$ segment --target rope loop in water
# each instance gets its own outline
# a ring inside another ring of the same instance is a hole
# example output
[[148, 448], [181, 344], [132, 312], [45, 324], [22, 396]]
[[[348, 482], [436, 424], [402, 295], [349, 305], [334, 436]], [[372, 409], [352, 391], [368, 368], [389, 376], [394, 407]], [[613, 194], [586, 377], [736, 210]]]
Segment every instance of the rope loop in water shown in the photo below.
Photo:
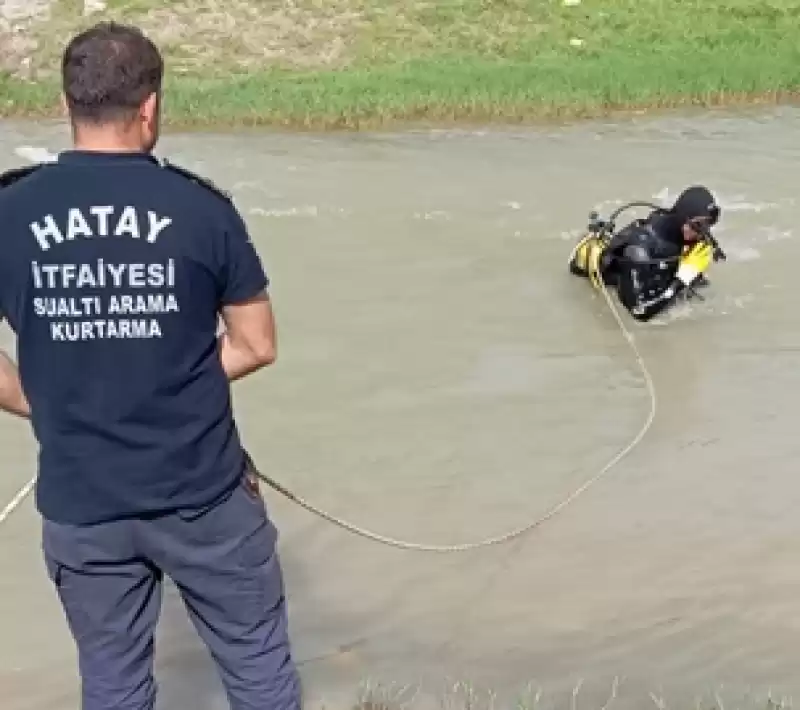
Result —
[[[500, 544], [513, 540], [538, 527], [562, 511], [582, 494], [603, 477], [638, 445], [651, 427], [656, 413], [657, 399], [655, 387], [650, 372], [630, 330], [626, 325], [603, 279], [597, 274], [591, 274], [593, 283], [603, 296], [624, 338], [630, 346], [647, 388], [650, 404], [649, 412], [636, 436], [601, 469], [543, 515], [522, 526], [499, 535], [479, 540], [457, 544], [442, 545], [413, 542], [396, 539], [371, 531], [334, 515], [318, 507], [290, 490], [253, 466], [253, 470], [260, 479], [278, 493], [315, 515], [345, 530], [378, 543], [401, 549], [435, 553], [452, 553], [468, 551]], [[36, 479], [34, 475], [17, 493], [0, 513], [0, 525], [19, 507], [34, 487]]]

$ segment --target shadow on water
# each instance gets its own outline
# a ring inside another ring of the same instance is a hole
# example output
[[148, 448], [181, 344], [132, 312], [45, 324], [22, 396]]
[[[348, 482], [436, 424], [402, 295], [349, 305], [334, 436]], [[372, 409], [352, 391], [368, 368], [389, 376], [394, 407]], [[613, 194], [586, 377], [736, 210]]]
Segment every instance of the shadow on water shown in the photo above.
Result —
[[[782, 109], [767, 114], [638, 120], [535, 130], [451, 130], [365, 136], [168, 135], [162, 152], [232, 189], [272, 277], [281, 353], [275, 368], [235, 385], [235, 408], [248, 449], [269, 474], [332, 513], [389, 536], [442, 544], [492, 537], [540, 516], [595, 472], [635, 434], [648, 407], [634, 361], [601, 302], [565, 271], [565, 259], [591, 208], [604, 210], [631, 198], [667, 200], [688, 183], [705, 182], [719, 193], [724, 211], [719, 236], [732, 258], [714, 271], [708, 297], [634, 331], [655, 378], [660, 403], [656, 423], [638, 449], [590, 492], [540, 529], [505, 547], [460, 555], [428, 555], [385, 548], [340, 531], [265, 490], [281, 539], [295, 646], [312, 706], [341, 707], [354, 703], [361, 679], [423, 685], [426, 700], [439, 700], [449, 678], [499, 690], [498, 703], [539, 682], [553, 705], [565, 706], [580, 679], [582, 704], [603, 706], [614, 678], [622, 679], [619, 702], [641, 707], [653, 691], [673, 707], [723, 685], [733, 704], [748, 690], [798, 691], [794, 646], [800, 622], [796, 544], [799, 533], [795, 393], [800, 385], [796, 320], [797, 206], [797, 111]], [[75, 706], [75, 660], [60, 612], [39, 565], [37, 516], [26, 506], [1, 530], [0, 563], [16, 573], [0, 579], [0, 594], [13, 613], [0, 648], [0, 676], [6, 710], [55, 710]], [[205, 651], [172, 592], [164, 607], [157, 648], [163, 707], [224, 708], [224, 695]], [[65, 147], [63, 127], [8, 124], [0, 132], [1, 168]], [[15, 422], [1, 421], [0, 442], [10, 469], [0, 486], [4, 501], [23, 483], [35, 457], [30, 436]]]

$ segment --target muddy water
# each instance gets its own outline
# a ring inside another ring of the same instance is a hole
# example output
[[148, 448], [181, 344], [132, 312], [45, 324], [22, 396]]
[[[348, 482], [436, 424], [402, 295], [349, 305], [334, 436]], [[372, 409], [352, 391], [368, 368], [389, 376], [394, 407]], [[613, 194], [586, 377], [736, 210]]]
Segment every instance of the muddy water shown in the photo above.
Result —
[[[635, 453], [554, 520], [511, 545], [470, 554], [442, 556], [392, 550], [339, 531], [267, 491], [268, 503], [280, 529], [297, 657], [302, 664], [311, 706], [348, 707], [361, 680], [422, 684], [421, 700], [434, 700], [449, 680], [468, 680], [510, 699], [529, 683], [543, 686], [545, 703], [569, 705], [571, 687], [584, 678], [579, 704], [600, 706], [617, 675], [621, 700], [639, 708], [652, 691], [673, 706], [724, 685], [723, 700], [796, 691], [800, 610], [800, 534], [796, 392], [800, 389], [796, 232], [800, 113], [787, 109], [770, 113], [645, 120], [539, 131], [440, 131], [378, 136], [169, 136], [161, 151], [233, 189], [271, 275], [280, 331], [280, 364], [235, 386], [236, 406], [246, 442], [262, 467], [333, 513], [394, 537], [442, 544], [496, 535], [542, 514], [593, 473], [634, 435], [648, 409], [646, 395], [629, 351], [603, 303], [565, 270], [565, 258], [590, 209], [607, 210], [626, 198], [668, 199], [687, 183], [703, 181], [719, 191], [725, 214], [719, 233], [730, 259], [714, 269], [707, 298], [634, 330], [657, 383], [660, 404], [655, 425]], [[73, 647], [40, 561], [38, 519], [29, 500], [0, 530], [0, 593], [3, 615], [0, 673], [4, 710], [59, 710], [75, 707], [77, 682]], [[213, 669], [170, 590], [158, 632], [162, 706], [214, 710], [227, 707]], [[0, 168], [65, 148], [64, 127], [5, 125], [0, 132]], [[32, 473], [36, 448], [25, 426], [3, 417], [0, 428], [5, 473], [0, 482], [3, 504]]]

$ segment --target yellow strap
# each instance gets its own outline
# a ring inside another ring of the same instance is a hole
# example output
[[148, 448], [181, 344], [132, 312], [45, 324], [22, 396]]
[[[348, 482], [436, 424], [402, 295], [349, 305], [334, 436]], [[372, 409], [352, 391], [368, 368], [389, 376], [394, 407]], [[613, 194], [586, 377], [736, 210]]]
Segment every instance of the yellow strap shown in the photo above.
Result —
[[607, 244], [604, 240], [597, 239], [588, 246], [587, 269], [589, 276], [591, 282], [595, 288], [600, 289], [603, 282], [603, 278], [600, 269], [600, 263]]

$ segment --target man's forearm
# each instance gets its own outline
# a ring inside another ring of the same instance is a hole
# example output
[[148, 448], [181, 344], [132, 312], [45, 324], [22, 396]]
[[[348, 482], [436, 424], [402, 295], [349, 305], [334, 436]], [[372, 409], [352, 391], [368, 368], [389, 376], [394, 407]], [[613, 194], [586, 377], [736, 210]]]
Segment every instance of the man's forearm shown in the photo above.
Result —
[[30, 418], [30, 407], [22, 387], [17, 367], [6, 354], [0, 351], [0, 409], [23, 418]]
[[249, 348], [236, 345], [224, 331], [218, 337], [218, 346], [221, 363], [229, 381], [233, 382], [246, 376], [274, 362], [275, 358], [274, 349], [270, 348], [268, 352], [256, 352]]

